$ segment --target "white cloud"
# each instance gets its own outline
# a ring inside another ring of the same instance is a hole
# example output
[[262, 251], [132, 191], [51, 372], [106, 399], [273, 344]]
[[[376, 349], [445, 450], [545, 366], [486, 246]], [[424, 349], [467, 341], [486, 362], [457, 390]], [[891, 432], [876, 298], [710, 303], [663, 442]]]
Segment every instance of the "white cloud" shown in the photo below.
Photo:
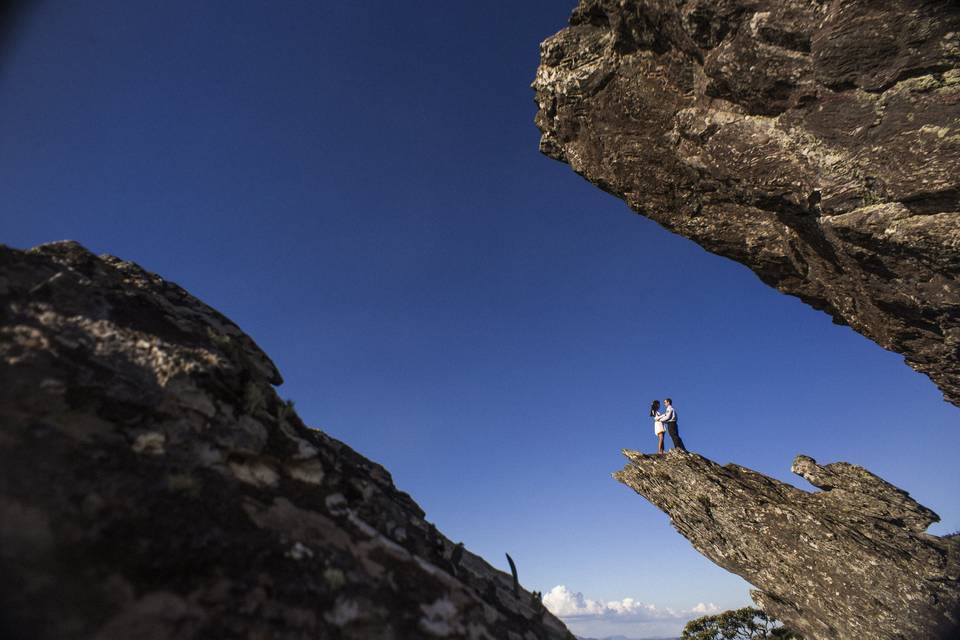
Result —
[[713, 603], [703, 603], [701, 602], [694, 606], [690, 611], [701, 615], [710, 615], [719, 613], [722, 609]]
[[557, 585], [543, 596], [543, 603], [553, 614], [561, 618], [571, 619], [598, 618], [612, 619], [628, 622], [675, 619], [687, 617], [692, 613], [704, 614], [719, 611], [716, 605], [700, 603], [691, 609], [684, 611], [676, 611], [670, 608], [642, 602], [630, 597], [619, 600], [603, 602], [586, 598], [581, 592], [573, 592], [564, 585]]
[[581, 592], [574, 592], [562, 584], [543, 594], [543, 602], [546, 608], [563, 620], [576, 635], [598, 637], [626, 634], [632, 637], [654, 637], [677, 636], [685, 623], [691, 619], [720, 612], [721, 608], [713, 603], [698, 603], [690, 608], [677, 610], [670, 608], [642, 602], [630, 597], [606, 602], [586, 598]]
[[603, 603], [584, 598], [583, 593], [573, 593], [563, 585], [557, 585], [543, 596], [543, 602], [546, 608], [559, 617], [599, 616], [604, 614], [605, 607]]

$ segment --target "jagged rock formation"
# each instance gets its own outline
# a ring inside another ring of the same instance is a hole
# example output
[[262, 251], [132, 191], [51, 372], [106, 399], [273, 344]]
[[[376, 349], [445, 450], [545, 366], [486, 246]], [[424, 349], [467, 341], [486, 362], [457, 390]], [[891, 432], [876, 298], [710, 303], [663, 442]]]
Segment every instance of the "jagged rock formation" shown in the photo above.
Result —
[[565, 627], [522, 588], [515, 595], [513, 579], [442, 536], [410, 497], [395, 488], [387, 471], [321, 432], [306, 427], [272, 387], [282, 381], [273, 363], [236, 325], [177, 286], [116, 257], [96, 256], [68, 241], [21, 252], [0, 246], [0, 635], [4, 639], [186, 640], [192, 638], [346, 639], [471, 638], [527, 640], [572, 639]]
[[761, 608], [811, 640], [944, 640], [960, 636], [960, 537], [941, 538], [924, 532], [939, 517], [901, 490], [856, 465], [842, 462], [821, 466], [807, 456], [797, 456], [791, 469], [823, 491], [809, 493], [732, 463], [722, 467], [699, 455], [673, 450], [662, 456], [623, 450], [630, 462], [613, 477], [637, 492], [669, 515], [674, 526], [696, 549], [718, 565], [745, 578], [759, 589], [751, 594]]
[[950, 0], [677, 0], [581, 0], [566, 28], [541, 44], [541, 63], [534, 81], [543, 154], [565, 162], [597, 186], [625, 200], [631, 208], [714, 252], [748, 265], [765, 283], [796, 296], [887, 348], [905, 355], [909, 365], [931, 377], [951, 402], [960, 405], [960, 28], [960, 4]]

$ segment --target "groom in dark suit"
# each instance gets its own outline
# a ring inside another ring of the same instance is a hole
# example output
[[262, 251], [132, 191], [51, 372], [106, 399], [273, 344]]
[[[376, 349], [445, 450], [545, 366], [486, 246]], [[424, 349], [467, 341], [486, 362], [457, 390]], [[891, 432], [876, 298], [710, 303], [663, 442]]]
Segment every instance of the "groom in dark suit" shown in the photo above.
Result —
[[667, 431], [675, 448], [686, 451], [683, 441], [679, 434], [677, 419], [677, 413], [672, 404], [672, 398], [666, 398], [664, 401], [666, 409], [660, 421], [665, 423]]

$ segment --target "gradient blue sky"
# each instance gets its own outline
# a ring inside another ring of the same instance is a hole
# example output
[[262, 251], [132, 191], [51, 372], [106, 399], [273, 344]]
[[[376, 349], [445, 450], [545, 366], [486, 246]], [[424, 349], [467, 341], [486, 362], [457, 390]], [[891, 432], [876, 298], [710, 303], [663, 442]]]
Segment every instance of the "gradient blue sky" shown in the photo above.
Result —
[[[941, 515], [936, 534], [960, 529], [959, 414], [927, 379], [861, 336], [762, 284], [751, 272], [631, 213], [625, 205], [538, 153], [531, 82], [538, 60], [538, 42], [563, 27], [574, 1], [470, 2], [171, 2], [62, 0], [41, 2], [22, 19], [0, 58], [0, 242], [22, 248], [65, 237], [136, 262], [183, 286], [236, 321], [273, 357], [286, 379], [280, 394], [295, 400], [301, 417], [386, 466], [444, 532], [505, 570], [504, 551], [515, 557], [524, 586], [545, 591], [562, 584], [595, 600], [635, 599], [683, 612], [701, 601], [728, 608], [748, 602], [746, 583], [709, 563], [670, 527], [667, 517], [609, 477], [622, 466], [621, 447], [652, 450], [656, 444], [645, 411], [651, 398], [673, 395], [688, 446], [719, 462], [733, 461], [787, 481], [794, 454], [859, 463], [900, 486]], [[672, 633], [682, 625], [682, 614], [660, 622], [579, 621], [575, 632]]]

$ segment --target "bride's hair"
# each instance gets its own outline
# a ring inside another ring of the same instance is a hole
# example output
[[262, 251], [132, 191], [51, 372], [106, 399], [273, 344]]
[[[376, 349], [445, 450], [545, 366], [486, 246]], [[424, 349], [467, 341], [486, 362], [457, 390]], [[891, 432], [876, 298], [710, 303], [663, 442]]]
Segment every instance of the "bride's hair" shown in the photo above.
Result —
[[649, 415], [653, 417], [660, 407], [660, 403], [658, 400], [654, 400], [651, 404]]

